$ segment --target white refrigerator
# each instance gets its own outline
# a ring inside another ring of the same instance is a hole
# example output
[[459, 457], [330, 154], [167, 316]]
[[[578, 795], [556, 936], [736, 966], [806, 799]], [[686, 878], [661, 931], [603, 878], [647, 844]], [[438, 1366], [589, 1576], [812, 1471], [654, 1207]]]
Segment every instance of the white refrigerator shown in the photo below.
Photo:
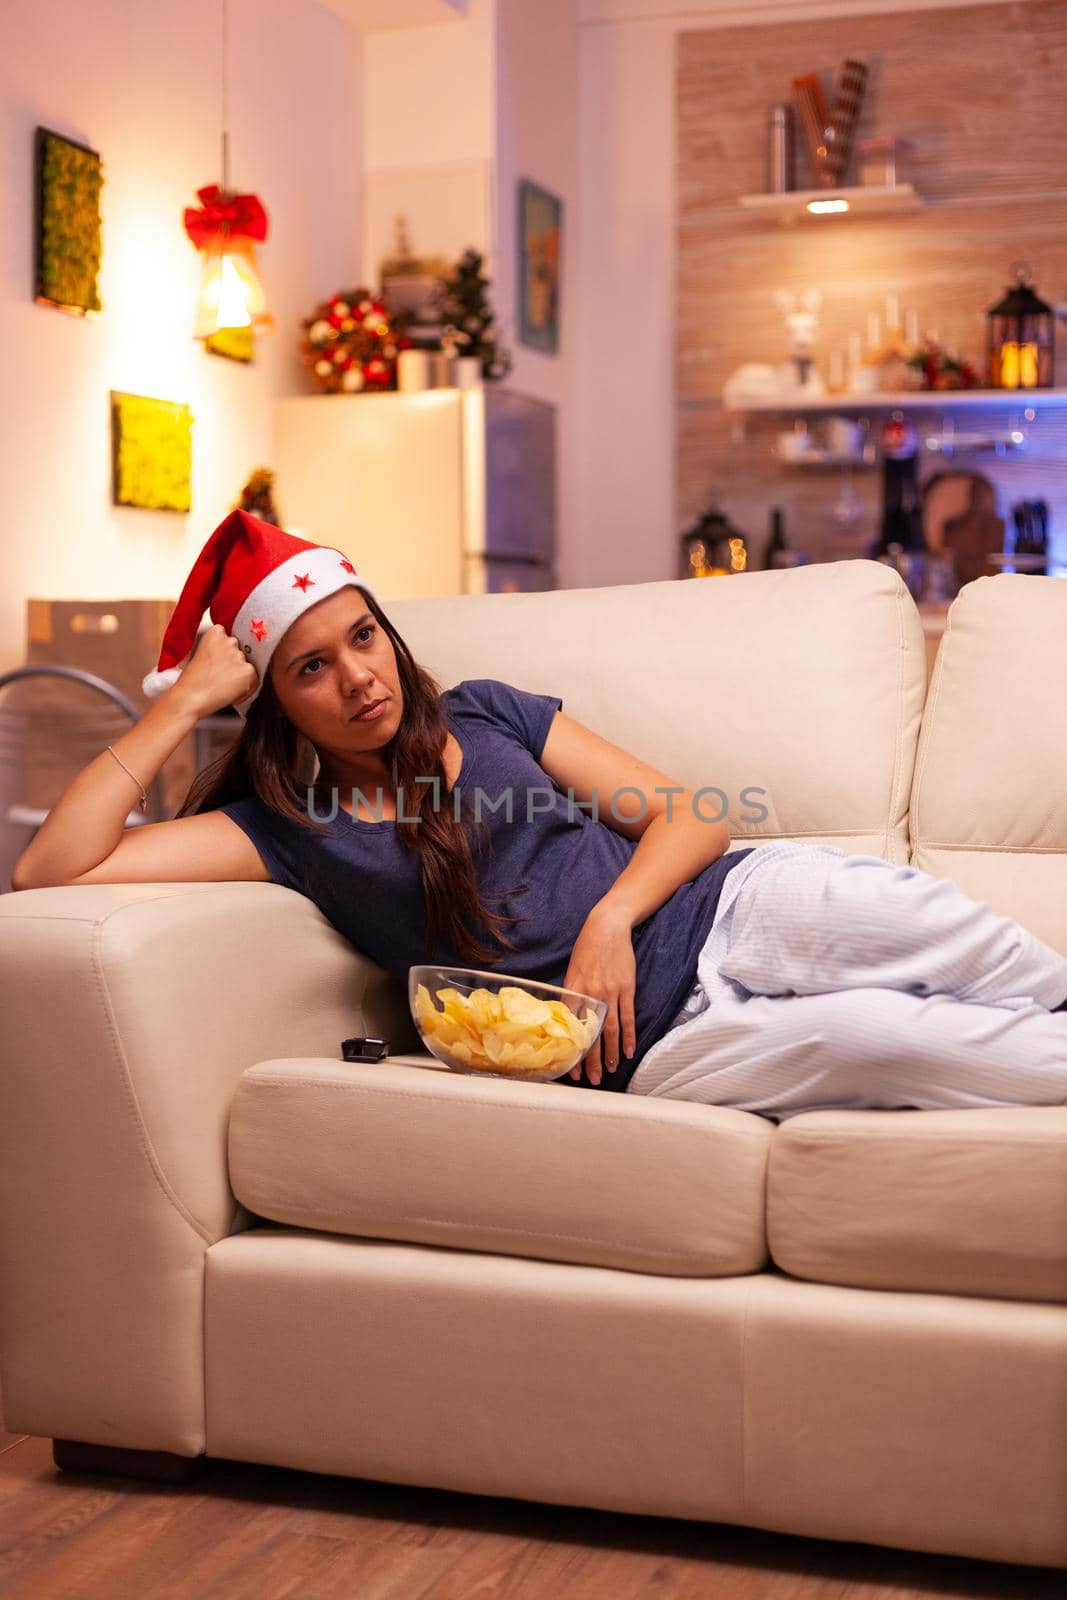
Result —
[[552, 405], [488, 384], [469, 390], [443, 389], [411, 394], [299, 396], [278, 401], [276, 416], [276, 501], [283, 526], [290, 532], [343, 549], [382, 600], [467, 593], [543, 590], [555, 587], [556, 539], [556, 412]]

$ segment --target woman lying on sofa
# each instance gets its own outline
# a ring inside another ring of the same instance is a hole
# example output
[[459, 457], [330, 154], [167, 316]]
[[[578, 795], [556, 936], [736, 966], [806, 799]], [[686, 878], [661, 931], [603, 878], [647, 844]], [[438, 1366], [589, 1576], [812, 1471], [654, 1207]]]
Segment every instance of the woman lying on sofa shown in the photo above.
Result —
[[[486, 677], [440, 692], [346, 557], [235, 511], [213, 533], [193, 568], [167, 629], [148, 713], [73, 780], [17, 864], [13, 887], [141, 881], [271, 880], [304, 894], [368, 957], [401, 978], [419, 961], [487, 968], [558, 984], [608, 1001], [604, 1032], [569, 1079], [583, 1086], [730, 1105], [777, 1119], [828, 1107], [947, 1107], [1067, 1103], [1067, 960], [1020, 926], [933, 874], [825, 846], [777, 840], [732, 851], [728, 831], [693, 793], [562, 713], [562, 701]], [[128, 809], [200, 718], [232, 704], [246, 719], [235, 747], [197, 778], [176, 819], [125, 831]], [[216, 624], [196, 640], [208, 605]]]

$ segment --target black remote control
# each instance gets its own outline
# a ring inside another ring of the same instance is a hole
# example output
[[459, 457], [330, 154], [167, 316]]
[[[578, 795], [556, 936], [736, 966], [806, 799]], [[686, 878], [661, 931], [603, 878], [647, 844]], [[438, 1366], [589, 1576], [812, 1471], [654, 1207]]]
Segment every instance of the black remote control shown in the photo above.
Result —
[[385, 1058], [389, 1051], [389, 1041], [380, 1038], [355, 1037], [341, 1041], [342, 1059], [349, 1062], [376, 1062]]

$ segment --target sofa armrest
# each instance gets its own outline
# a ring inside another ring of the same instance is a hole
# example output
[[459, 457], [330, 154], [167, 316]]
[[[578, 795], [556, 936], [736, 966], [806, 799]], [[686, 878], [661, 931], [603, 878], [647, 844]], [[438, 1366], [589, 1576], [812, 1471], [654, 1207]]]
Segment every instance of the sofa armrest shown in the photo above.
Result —
[[385, 1033], [399, 1050], [418, 1042], [400, 983], [361, 956], [303, 896], [271, 883], [77, 885], [0, 895], [0, 1381], [6, 1426], [11, 1430], [190, 1455], [203, 1450], [203, 1255], [214, 1242], [249, 1223], [230, 1190], [226, 1153], [230, 1100], [245, 1068], [280, 1052], [339, 1056], [339, 1040], [354, 1033]]

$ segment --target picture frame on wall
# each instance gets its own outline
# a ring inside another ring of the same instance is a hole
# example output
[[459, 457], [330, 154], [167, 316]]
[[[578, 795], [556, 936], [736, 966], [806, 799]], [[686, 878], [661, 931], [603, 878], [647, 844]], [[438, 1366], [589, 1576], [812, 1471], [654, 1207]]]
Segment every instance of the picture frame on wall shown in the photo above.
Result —
[[110, 391], [112, 434], [112, 497], [114, 505], [185, 513], [191, 510], [191, 484], [193, 413], [187, 404], [117, 391]]
[[563, 208], [563, 199], [528, 179], [521, 179], [518, 186], [518, 333], [520, 342], [545, 354], [555, 355], [559, 353]]
[[101, 154], [44, 126], [36, 126], [34, 140], [34, 303], [81, 317], [102, 311], [98, 282], [102, 248], [100, 195], [104, 180]]

